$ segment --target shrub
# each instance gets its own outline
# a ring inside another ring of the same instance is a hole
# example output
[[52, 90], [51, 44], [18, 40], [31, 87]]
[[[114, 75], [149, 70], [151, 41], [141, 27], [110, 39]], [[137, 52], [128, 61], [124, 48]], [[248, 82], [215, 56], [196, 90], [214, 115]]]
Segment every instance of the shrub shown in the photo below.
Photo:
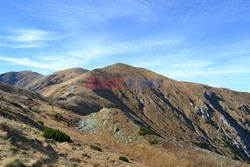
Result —
[[140, 130], [139, 135], [145, 136], [146, 135], [152, 135], [161, 136], [159, 134], [151, 130], [144, 127], [140, 126]]
[[56, 118], [59, 118], [59, 115], [58, 114], [54, 114], [55, 119]]
[[94, 150], [102, 152], [101, 151], [103, 150], [99, 147], [94, 145], [91, 145], [90, 148]]
[[210, 125], [216, 128], [217, 130], [218, 128], [218, 127], [214, 121], [209, 119], [208, 118], [205, 122], [205, 123]]
[[57, 119], [62, 119], [64, 117], [58, 114], [54, 114], [54, 117]]
[[44, 122], [42, 121], [37, 121], [39, 124], [44, 125]]
[[129, 161], [126, 157], [121, 156], [120, 155], [119, 160], [126, 162], [130, 162]]
[[150, 143], [151, 145], [156, 144], [159, 142], [155, 139], [151, 140]]
[[204, 122], [207, 124], [211, 124], [209, 125], [213, 126], [213, 121], [208, 119]]
[[11, 104], [16, 107], [20, 108], [24, 108], [22, 106], [15, 102], [8, 102]]
[[43, 136], [45, 139], [54, 139], [55, 141], [62, 142], [72, 142], [72, 141], [68, 135], [58, 130], [52, 129], [53, 128], [48, 128], [44, 131]]
[[202, 116], [202, 113], [200, 112], [195, 113], [199, 116]]
[[192, 143], [199, 147], [203, 149], [205, 149], [210, 150], [209, 145], [206, 143], [203, 142], [199, 143]]
[[28, 100], [33, 101], [35, 101], [33, 99], [29, 97]]

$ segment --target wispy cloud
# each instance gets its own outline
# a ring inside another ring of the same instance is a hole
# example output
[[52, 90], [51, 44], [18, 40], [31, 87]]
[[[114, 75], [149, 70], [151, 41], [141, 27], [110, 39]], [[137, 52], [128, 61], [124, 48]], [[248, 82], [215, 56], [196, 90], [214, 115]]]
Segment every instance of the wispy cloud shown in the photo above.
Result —
[[0, 56], [0, 60], [5, 61], [11, 63], [13, 63], [13, 65], [19, 65], [28, 67], [32, 67], [36, 68], [38, 67], [47, 69], [52, 68], [52, 69], [55, 68], [47, 64], [43, 63], [36, 62], [32, 61], [28, 58], [18, 58], [6, 57]]
[[4, 39], [8, 41], [15, 42], [26, 42], [43, 41], [49, 41], [54, 40], [58, 38], [54, 33], [47, 31], [35, 29], [16, 29], [11, 31], [12, 35], [8, 35], [1, 37]]
[[90, 58], [90, 59], [103, 56], [109, 56], [116, 55], [120, 54], [133, 53], [155, 49], [163, 48], [166, 49], [174, 46], [180, 43], [182, 41], [178, 39], [153, 39], [151, 40], [139, 40], [114, 43], [116, 42], [108, 42], [90, 46], [85, 47], [85, 49], [73, 51], [68, 51], [67, 55], [75, 57], [79, 57]]
[[183, 70], [179, 70], [165, 71], [159, 72], [162, 74], [168, 77], [176, 79], [189, 79], [193, 77], [211, 77], [222, 76], [234, 74], [249, 74], [250, 72], [250, 68], [249, 70], [243, 69], [237, 69], [237, 70], [230, 68], [223, 68], [217, 69], [219, 68], [215, 68], [214, 69], [210, 69], [188, 70], [190, 71]]
[[0, 47], [16, 48], [42, 48], [47, 46], [47, 45], [46, 43], [36, 42], [36, 43], [34, 42], [32, 43], [28, 43], [20, 44], [14, 43], [10, 44], [4, 43], [0, 43]]
[[173, 64], [173, 67], [184, 68], [196, 68], [207, 67], [207, 66], [215, 64], [215, 63], [211, 61], [200, 60], [196, 60], [190, 61], [190, 60], [185, 63], [179, 63]]
[[80, 64], [79, 59], [71, 59], [73, 58], [68, 59], [67, 57], [62, 57], [64, 58], [59, 61], [58, 60], [54, 61], [37, 61], [31, 60], [31, 59], [26, 57], [18, 58], [8, 57], [0, 56], [0, 60], [10, 63], [12, 63], [12, 66], [16, 65], [17, 66], [22, 66], [34, 68], [40, 69], [44, 69], [53, 70], [51, 71], [59, 70], [67, 68], [79, 66]]
[[154, 40], [132, 41], [120, 43], [107, 43], [102, 45], [98, 45], [89, 47], [85, 47], [85, 49], [79, 50], [71, 50], [65, 53], [61, 53], [53, 54], [49, 53], [44, 56], [33, 56], [37, 57], [36, 60], [28, 58], [29, 57], [23, 58], [17, 58], [2, 56], [0, 56], [0, 60], [11, 63], [14, 65], [19, 65], [23, 66], [44, 69], [59, 70], [72, 67], [81, 66], [87, 65], [89, 62], [98, 60], [100, 58], [105, 58], [118, 55], [122, 56], [128, 53], [132, 53], [136, 54], [138, 52], [143, 51], [160, 48], [167, 48], [178, 44], [179, 40], [175, 39], [165, 39], [161, 40]]
[[17, 6], [24, 11], [41, 18], [49, 21], [56, 22], [60, 22], [64, 26], [74, 28], [81, 26], [86, 26], [86, 22], [104, 22], [111, 19], [118, 17], [132, 17], [137, 19], [143, 21], [147, 20], [148, 16], [153, 14], [149, 8], [149, 4], [145, 1], [135, 0], [119, 0], [99, 1], [87, 0], [83, 1], [71, 0], [70, 2], [65, 0], [56, 0], [52, 1], [48, 0], [38, 1], [35, 2], [31, 0], [28, 0], [27, 3], [18, 3], [17, 1]]
[[41, 48], [47, 46], [47, 42], [57, 40], [62, 38], [63, 37], [59, 37], [56, 33], [53, 32], [36, 29], [14, 29], [9, 31], [3, 35], [0, 36], [0, 45], [1, 47], [20, 48]]

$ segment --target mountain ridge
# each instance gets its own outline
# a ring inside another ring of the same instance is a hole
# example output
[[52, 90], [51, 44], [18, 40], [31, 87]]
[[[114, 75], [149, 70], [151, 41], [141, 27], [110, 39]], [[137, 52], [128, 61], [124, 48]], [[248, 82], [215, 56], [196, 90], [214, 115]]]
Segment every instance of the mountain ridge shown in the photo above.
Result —
[[[20, 88], [27, 89], [29, 90], [29, 88], [21, 85], [21, 86], [10, 83], [8, 81], [4, 81], [2, 78], [6, 75], [10, 73], [13, 73], [18, 74], [18, 73], [22, 74], [29, 73], [33, 73], [38, 75], [42, 77], [47, 77], [53, 75], [66, 73], [70, 73], [70, 71], [75, 71], [73, 70], [80, 72], [77, 74], [82, 74], [89, 71], [93, 71], [103, 69], [116, 68], [114, 67], [123, 68], [137, 68], [142, 70], [146, 70], [153, 73], [155, 73], [157, 72], [152, 71], [142, 67], [137, 67], [123, 63], [115, 63], [101, 68], [97, 68], [92, 70], [88, 70], [80, 67], [76, 67], [65, 69], [59, 70], [47, 75], [43, 75], [38, 73], [34, 71], [29, 70], [19, 71], [13, 71], [7, 72], [0, 74], [0, 82], [6, 83]], [[160, 76], [166, 78], [170, 79], [174, 81], [179, 82], [193, 84], [202, 85], [214, 88], [223, 89], [229, 89], [227, 90], [243, 93], [250, 93], [250, 92], [244, 91], [239, 91], [224, 87], [215, 87], [208, 84], [192, 82], [188, 81], [179, 81], [169, 78], [166, 76], [157, 73]], [[32, 83], [35, 80], [40, 79], [38, 78], [34, 78], [36, 79], [32, 79]]]
[[[165, 140], [169, 140], [180, 143], [183, 145], [186, 143], [204, 148], [230, 158], [247, 162], [249, 161], [250, 139], [250, 94], [234, 91], [228, 89], [211, 87], [206, 85], [187, 82], [181, 82], [170, 79], [147, 69], [135, 67], [119, 63], [107, 67], [86, 71], [72, 72], [67, 73], [67, 70], [40, 78], [35, 83], [32, 92], [40, 94], [42, 98], [50, 99], [69, 111], [81, 117], [84, 116], [88, 117], [90, 114], [97, 113], [103, 108], [115, 108], [129, 115], [129, 118], [140, 124], [153, 130], [162, 136]], [[87, 89], [87, 77], [93, 77], [105, 80], [109, 78], [114, 79], [126, 79], [123, 85], [123, 89]], [[147, 88], [143, 89], [128, 89], [127, 86], [126, 78], [147, 79], [155, 79], [159, 78], [163, 80], [163, 89], [158, 89]], [[51, 84], [47, 84], [52, 80], [56, 80]], [[159, 141], [163, 139], [156, 138]], [[96, 126], [91, 124], [90, 126]]]

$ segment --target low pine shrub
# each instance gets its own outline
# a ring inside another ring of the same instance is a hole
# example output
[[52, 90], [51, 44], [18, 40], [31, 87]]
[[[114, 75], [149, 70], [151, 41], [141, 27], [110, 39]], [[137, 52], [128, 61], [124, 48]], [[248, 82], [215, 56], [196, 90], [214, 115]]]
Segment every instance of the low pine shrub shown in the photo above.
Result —
[[52, 129], [53, 128], [48, 128], [44, 131], [43, 136], [45, 139], [54, 139], [55, 141], [62, 142], [72, 142], [72, 141], [68, 135], [58, 130]]
[[122, 156], [121, 157], [120, 155], [119, 160], [126, 162], [130, 162], [129, 161], [126, 157]]
[[103, 150], [99, 147], [94, 145], [91, 145], [90, 148], [94, 150], [102, 152], [101, 151]]
[[140, 126], [140, 130], [139, 135], [145, 136], [146, 135], [152, 135], [161, 136], [159, 134], [153, 131], [142, 126]]
[[151, 145], [156, 144], [159, 142], [155, 139], [151, 140], [150, 143]]

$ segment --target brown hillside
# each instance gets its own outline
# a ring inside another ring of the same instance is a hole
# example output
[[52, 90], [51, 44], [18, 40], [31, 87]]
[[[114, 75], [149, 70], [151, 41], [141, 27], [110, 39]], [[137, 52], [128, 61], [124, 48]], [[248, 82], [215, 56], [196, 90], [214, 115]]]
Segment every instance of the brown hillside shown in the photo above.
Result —
[[[122, 64], [116, 64], [100, 69], [93, 70], [59, 84], [44, 88], [42, 92], [42, 96], [58, 99], [69, 109], [81, 115], [86, 115], [93, 112], [97, 112], [104, 107], [113, 107], [118, 108], [132, 115], [137, 120], [141, 122], [146, 126], [151, 127], [163, 136], [172, 140], [179, 141], [186, 143], [194, 143], [194, 144], [228, 157], [245, 161], [249, 159], [250, 138], [249, 129], [250, 94], [237, 92], [226, 89], [214, 88], [205, 85], [174, 81], [163, 76], [142, 68], [138, 68]], [[140, 79], [163, 79], [163, 89], [126, 89], [127, 83], [123, 84], [124, 89], [119, 90], [115, 89], [111, 90], [103, 89], [87, 89], [86, 77], [95, 77], [105, 80], [109, 78], [118, 79], [122, 78], [125, 79], [130, 77]]]

